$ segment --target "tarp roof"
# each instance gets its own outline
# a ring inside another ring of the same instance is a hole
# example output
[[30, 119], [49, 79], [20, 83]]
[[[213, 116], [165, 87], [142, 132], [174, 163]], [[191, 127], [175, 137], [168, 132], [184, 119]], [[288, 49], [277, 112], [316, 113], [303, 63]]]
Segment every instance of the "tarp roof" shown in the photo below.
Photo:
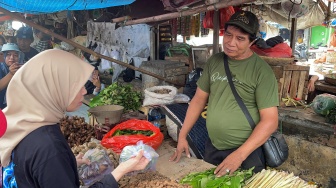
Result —
[[41, 14], [52, 13], [67, 10], [86, 10], [103, 8], [115, 6], [127, 5], [132, 3], [136, 0], [0, 0], [0, 6], [10, 11], [17, 12], [32, 14]]

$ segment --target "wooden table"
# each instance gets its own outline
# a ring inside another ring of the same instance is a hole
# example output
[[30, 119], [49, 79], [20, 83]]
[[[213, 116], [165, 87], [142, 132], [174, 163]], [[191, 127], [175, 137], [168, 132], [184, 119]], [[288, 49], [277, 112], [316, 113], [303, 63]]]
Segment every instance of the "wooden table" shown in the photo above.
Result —
[[326, 93], [324, 92], [336, 95], [336, 86], [334, 85], [329, 84], [324, 81], [319, 81], [315, 82], [315, 89], [317, 92], [317, 94], [322, 93]]

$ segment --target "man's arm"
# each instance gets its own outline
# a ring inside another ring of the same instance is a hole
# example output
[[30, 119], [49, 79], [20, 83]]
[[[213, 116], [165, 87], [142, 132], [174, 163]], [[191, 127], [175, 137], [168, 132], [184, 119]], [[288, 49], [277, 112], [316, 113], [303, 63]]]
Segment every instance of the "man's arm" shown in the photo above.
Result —
[[245, 142], [244, 144], [240, 146], [237, 150], [232, 153], [216, 168], [215, 173], [219, 176], [225, 175], [227, 173], [225, 169], [229, 169], [231, 173], [238, 169], [241, 165], [244, 160], [256, 149], [266, 142], [266, 141], [273, 132], [275, 132], [278, 127], [278, 111], [277, 107], [271, 107], [264, 109], [260, 110], [260, 122], [257, 124], [249, 138]]
[[176, 150], [174, 154], [170, 157], [170, 161], [174, 161], [178, 162], [181, 156], [182, 152], [184, 152], [185, 151], [187, 156], [190, 157], [189, 149], [187, 139], [186, 139], [189, 132], [194, 125], [198, 119], [205, 106], [207, 103], [209, 94], [205, 92], [199, 88], [197, 88], [195, 95], [192, 99], [189, 105], [183, 125], [181, 130], [180, 131], [178, 141], [178, 145]]

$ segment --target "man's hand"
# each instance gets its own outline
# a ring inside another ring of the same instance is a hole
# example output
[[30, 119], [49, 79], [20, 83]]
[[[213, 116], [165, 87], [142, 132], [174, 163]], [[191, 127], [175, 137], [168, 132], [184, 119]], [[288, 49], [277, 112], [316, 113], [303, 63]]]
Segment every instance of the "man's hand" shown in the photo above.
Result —
[[226, 174], [228, 174], [232, 175], [241, 165], [244, 160], [242, 159], [241, 154], [238, 153], [240, 152], [234, 151], [224, 159], [222, 163], [215, 169], [214, 173], [215, 173], [217, 177], [220, 177]]
[[173, 161], [178, 162], [180, 159], [183, 152], [185, 151], [188, 158], [190, 158], [189, 148], [187, 140], [184, 138], [185, 139], [180, 139], [178, 140], [178, 144], [176, 149], [172, 156], [170, 157], [169, 161]]
[[308, 92], [313, 92], [315, 89], [315, 82], [320, 78], [316, 75], [313, 75], [309, 81], [307, 88], [308, 88]]
[[17, 72], [16, 71], [22, 66], [17, 63], [14, 63], [9, 66], [9, 70], [12, 75], [13, 75]]

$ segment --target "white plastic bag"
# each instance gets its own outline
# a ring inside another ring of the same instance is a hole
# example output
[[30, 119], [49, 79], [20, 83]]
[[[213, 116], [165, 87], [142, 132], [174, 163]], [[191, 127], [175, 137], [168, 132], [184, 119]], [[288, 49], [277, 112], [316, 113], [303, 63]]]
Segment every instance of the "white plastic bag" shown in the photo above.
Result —
[[[112, 83], [117, 81], [117, 80], [123, 69], [122, 66], [114, 62], [112, 62], [113, 74], [112, 79]], [[117, 60], [121, 61], [121, 58], [119, 50], [112, 50], [112, 52], [110, 54], [112, 58]]]
[[[101, 54], [101, 45], [99, 44], [94, 50], [94, 52]], [[99, 58], [98, 56], [90, 55], [90, 58], [88, 58], [92, 61], [96, 62]]]
[[184, 94], [176, 94], [174, 98], [174, 103], [188, 103], [190, 101], [190, 97], [188, 95]]
[[177, 93], [177, 88], [172, 86], [155, 86], [145, 89], [145, 98], [143, 102], [143, 106], [154, 105], [159, 105], [170, 104], [174, 102], [174, 98]]
[[140, 172], [153, 171], [157, 170], [156, 169], [156, 164], [159, 156], [156, 152], [151, 146], [144, 144], [143, 145], [143, 141], [139, 141], [138, 140], [137, 145], [131, 145], [124, 147], [120, 155], [119, 163], [125, 162], [126, 161], [133, 157], [137, 156], [140, 151], [143, 150], [144, 152], [144, 157], [145, 157], [150, 161], [149, 163], [144, 170], [133, 172], [132, 173], [132, 174], [136, 174]]
[[[111, 67], [112, 62], [111, 62], [107, 60], [102, 58], [101, 63], [101, 69], [103, 70], [110, 69]], [[108, 48], [103, 48], [103, 52], [104, 51], [102, 55], [109, 57], [110, 57], [110, 53]]]

